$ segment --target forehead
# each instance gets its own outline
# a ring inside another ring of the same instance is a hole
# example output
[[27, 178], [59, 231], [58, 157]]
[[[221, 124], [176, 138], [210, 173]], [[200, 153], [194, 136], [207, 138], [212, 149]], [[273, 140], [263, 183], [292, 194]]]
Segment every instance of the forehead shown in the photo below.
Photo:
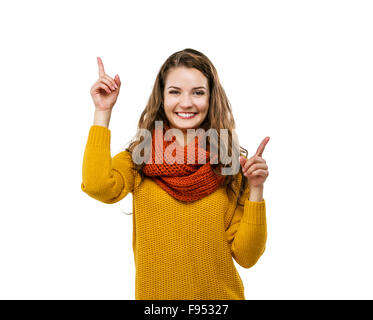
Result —
[[165, 83], [165, 87], [168, 88], [168, 86], [176, 86], [181, 88], [183, 87], [187, 88], [192, 87], [205, 86], [207, 89], [207, 78], [198, 69], [192, 68], [181, 67], [177, 67], [169, 70], [168, 74], [167, 74]]

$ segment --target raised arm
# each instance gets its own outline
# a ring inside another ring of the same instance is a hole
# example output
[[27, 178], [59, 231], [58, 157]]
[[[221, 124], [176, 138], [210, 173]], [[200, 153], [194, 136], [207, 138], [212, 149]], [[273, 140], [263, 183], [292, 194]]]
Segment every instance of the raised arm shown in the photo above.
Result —
[[114, 203], [124, 198], [128, 193], [133, 191], [134, 179], [135, 172], [133, 168], [132, 158], [130, 152], [124, 151], [111, 158], [110, 145], [111, 137], [111, 133], [108, 128], [112, 109], [116, 102], [121, 84], [118, 74], [113, 79], [105, 73], [104, 67], [101, 58], [97, 57], [99, 78], [93, 85], [90, 92], [95, 106], [94, 122], [90, 129], [84, 154], [82, 170], [82, 178], [81, 189], [91, 197], [105, 203]]
[[226, 237], [231, 250], [232, 257], [236, 260], [239, 265], [245, 268], [249, 268], [255, 265], [265, 250], [267, 235], [266, 213], [265, 200], [260, 201], [258, 202], [249, 200], [250, 194], [249, 186], [243, 194], [232, 215], [229, 225], [226, 230]]

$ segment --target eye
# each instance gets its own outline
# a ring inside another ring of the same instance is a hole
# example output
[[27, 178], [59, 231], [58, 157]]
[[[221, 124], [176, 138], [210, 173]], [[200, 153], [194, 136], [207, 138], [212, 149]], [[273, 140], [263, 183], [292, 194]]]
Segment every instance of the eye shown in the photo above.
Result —
[[[198, 91], [194, 92], [198, 94], [196, 95], [203, 95], [206, 93], [203, 91]], [[173, 90], [169, 91], [170, 94], [174, 94], [175, 92], [175, 94], [179, 93], [179, 92], [175, 90]]]
[[204, 91], [197, 91], [195, 92], [199, 95], [203, 95], [204, 93]]

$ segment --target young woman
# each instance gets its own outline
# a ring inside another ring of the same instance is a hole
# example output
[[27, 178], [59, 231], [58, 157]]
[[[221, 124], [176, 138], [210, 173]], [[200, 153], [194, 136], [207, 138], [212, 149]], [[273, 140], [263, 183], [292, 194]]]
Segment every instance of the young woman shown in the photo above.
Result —
[[[151, 134], [150, 139], [137, 135], [126, 149], [112, 158], [110, 150], [111, 132], [108, 128], [112, 109], [118, 97], [121, 85], [119, 75], [112, 78], [105, 73], [102, 61], [98, 56], [99, 78], [90, 89], [95, 106], [94, 123], [90, 129], [84, 154], [81, 189], [91, 197], [107, 204], [117, 203], [131, 192], [133, 196], [133, 247], [136, 270], [135, 295], [136, 300], [193, 300], [244, 300], [244, 286], [234, 264], [232, 256], [242, 268], [251, 268], [264, 252], [267, 236], [265, 201], [263, 197], [263, 185], [268, 175], [268, 167], [261, 155], [270, 137], [264, 139], [253, 156], [248, 159], [246, 150], [240, 146], [239, 159], [235, 158], [233, 132], [235, 124], [230, 105], [215, 68], [209, 59], [202, 53], [192, 49], [185, 49], [171, 55], [163, 64], [157, 76], [151, 95], [138, 123], [138, 132], [146, 130]], [[228, 167], [219, 154], [213, 151], [229, 150], [232, 156], [231, 165], [237, 160], [239, 170], [232, 174], [223, 174], [222, 170]], [[219, 136], [222, 128], [228, 131], [229, 140], [215, 139], [204, 133], [213, 128]], [[140, 151], [145, 160], [141, 163], [135, 160], [136, 148], [147, 141], [150, 152]], [[168, 130], [179, 130], [183, 134], [167, 139]], [[188, 133], [188, 129], [203, 129], [193, 138]], [[188, 148], [194, 149], [194, 158], [190, 156]], [[205, 145], [200, 143], [205, 138]]]

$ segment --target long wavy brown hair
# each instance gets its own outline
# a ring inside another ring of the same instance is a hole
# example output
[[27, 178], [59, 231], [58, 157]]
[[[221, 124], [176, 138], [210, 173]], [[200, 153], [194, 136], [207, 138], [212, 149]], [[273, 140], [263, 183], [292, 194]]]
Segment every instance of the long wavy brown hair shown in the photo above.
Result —
[[[228, 156], [234, 154], [232, 146], [239, 144], [232, 144], [233, 130], [235, 127], [235, 123], [230, 102], [219, 80], [218, 74], [214, 66], [207, 56], [200, 52], [190, 48], [185, 49], [174, 53], [163, 63], [156, 78], [152, 91], [145, 108], [140, 117], [138, 124], [138, 129], [146, 129], [152, 133], [155, 126], [155, 121], [162, 121], [165, 125], [170, 126], [169, 121], [165, 114], [163, 106], [164, 100], [164, 88], [168, 73], [172, 68], [181, 67], [194, 68], [198, 70], [207, 78], [210, 92], [209, 99], [209, 109], [206, 117], [200, 127], [206, 131], [211, 128], [216, 130], [219, 138], [217, 142], [208, 136], [206, 140], [206, 147], [208, 150], [213, 143], [218, 150], [225, 149]], [[234, 175], [227, 175], [224, 182], [227, 192], [229, 190], [234, 193], [234, 189], [233, 184], [238, 183], [238, 174]], [[139, 135], [139, 130], [136, 135], [130, 142], [130, 146], [125, 150], [132, 153], [135, 147], [143, 141], [144, 137]], [[218, 160], [218, 164], [211, 165], [213, 170], [217, 175], [221, 175], [220, 171], [222, 167], [230, 166], [232, 163], [229, 164], [223, 163], [219, 154]], [[227, 129], [228, 133], [228, 145], [220, 144], [220, 129]], [[138, 164], [134, 163], [134, 168], [141, 175], [141, 183], [145, 176], [142, 170], [146, 163]], [[239, 191], [239, 199], [247, 185], [247, 179], [242, 175], [242, 180]], [[248, 151], [239, 145], [239, 154], [247, 157]], [[239, 169], [242, 174], [242, 169], [239, 164]]]

